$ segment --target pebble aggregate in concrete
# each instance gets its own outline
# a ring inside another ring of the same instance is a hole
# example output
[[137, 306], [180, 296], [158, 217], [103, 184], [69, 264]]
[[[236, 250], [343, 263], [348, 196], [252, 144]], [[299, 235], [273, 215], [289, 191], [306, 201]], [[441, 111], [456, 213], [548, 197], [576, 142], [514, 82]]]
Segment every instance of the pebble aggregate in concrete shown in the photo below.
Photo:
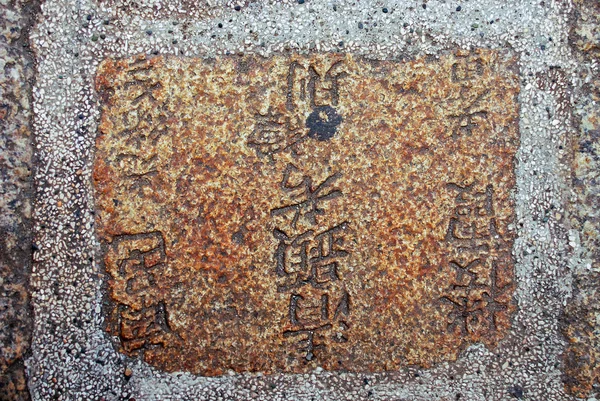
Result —
[[[307, 399], [338, 400], [495, 400], [522, 399], [569, 400], [561, 381], [560, 356], [565, 344], [558, 329], [558, 317], [571, 292], [571, 272], [584, 264], [576, 231], [569, 231], [560, 217], [566, 214], [569, 136], [572, 129], [569, 85], [576, 85], [576, 65], [567, 42], [569, 3], [526, 1], [419, 2], [409, 1], [309, 1], [256, 2], [208, 1], [200, 3], [148, 1], [143, 5], [125, 0], [103, 2], [47, 0], [31, 40], [37, 57], [38, 79], [33, 93], [39, 165], [35, 179], [40, 192], [35, 209], [35, 240], [39, 250], [34, 253], [33, 300], [36, 316], [32, 357], [27, 361], [33, 399], [242, 400], [284, 400]], [[514, 248], [518, 286], [516, 297], [519, 307], [511, 332], [495, 351], [474, 345], [454, 364], [445, 363], [427, 371], [414, 368], [378, 374], [316, 372], [306, 375], [231, 375], [209, 379], [184, 373], [166, 374], [118, 354], [102, 329], [102, 270], [93, 225], [93, 196], [90, 184], [90, 172], [99, 108], [93, 89], [94, 71], [103, 57], [150, 53], [211, 57], [234, 53], [256, 53], [266, 56], [279, 52], [340, 51], [362, 54], [372, 58], [406, 58], [473, 46], [509, 49], [518, 54], [522, 86], [520, 96], [521, 147], [518, 154], [516, 199], [518, 239]]]

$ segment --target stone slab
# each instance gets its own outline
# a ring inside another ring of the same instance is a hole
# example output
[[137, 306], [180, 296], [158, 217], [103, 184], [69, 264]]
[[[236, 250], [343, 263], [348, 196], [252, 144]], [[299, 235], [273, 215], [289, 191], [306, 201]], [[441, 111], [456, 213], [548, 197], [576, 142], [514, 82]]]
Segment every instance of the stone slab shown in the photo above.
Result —
[[515, 183], [514, 158], [518, 143], [518, 84], [514, 58], [496, 51], [459, 52], [433, 61], [420, 58], [409, 62], [371, 61], [349, 55], [278, 56], [270, 58], [232, 57], [210, 60], [163, 57], [107, 60], [100, 66], [96, 82], [104, 106], [94, 167], [97, 230], [105, 245], [104, 261], [109, 278], [109, 333], [120, 336], [122, 351], [168, 371], [187, 370], [205, 375], [219, 375], [229, 370], [260, 372], [307, 372], [319, 366], [329, 370], [379, 371], [456, 359], [458, 352], [477, 340], [493, 347], [510, 326], [514, 270], [511, 252], [514, 236], [514, 203], [510, 195]]

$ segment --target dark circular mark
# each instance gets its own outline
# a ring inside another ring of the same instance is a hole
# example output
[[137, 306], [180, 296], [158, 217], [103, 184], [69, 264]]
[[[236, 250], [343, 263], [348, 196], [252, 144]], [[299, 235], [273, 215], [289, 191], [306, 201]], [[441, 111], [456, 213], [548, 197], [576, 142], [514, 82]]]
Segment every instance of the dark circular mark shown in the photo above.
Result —
[[315, 108], [311, 114], [308, 117], [306, 121], [306, 126], [309, 130], [308, 137], [322, 141], [330, 140], [336, 133], [338, 125], [342, 122], [342, 118], [332, 106], [320, 106]]
[[518, 385], [514, 385], [516, 386], [510, 387], [509, 386], [508, 391], [511, 396], [518, 399], [522, 399], [524, 394], [524, 391], [522, 387]]

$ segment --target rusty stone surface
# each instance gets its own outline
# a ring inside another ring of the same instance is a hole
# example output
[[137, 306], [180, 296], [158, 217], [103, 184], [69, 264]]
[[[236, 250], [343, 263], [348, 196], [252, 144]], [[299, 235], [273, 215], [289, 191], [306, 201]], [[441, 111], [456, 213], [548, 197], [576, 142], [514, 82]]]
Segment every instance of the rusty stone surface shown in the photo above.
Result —
[[573, 15], [572, 25], [570, 25], [569, 42], [575, 50], [581, 52], [580, 54], [584, 59], [597, 60], [600, 55], [600, 2], [593, 0], [574, 0]]
[[108, 278], [108, 332], [120, 338], [120, 351], [168, 371], [184, 370], [205, 375], [220, 375], [228, 371], [307, 372], [319, 366], [329, 370], [384, 371], [411, 364], [425, 366], [456, 358], [459, 352], [476, 341], [493, 348], [509, 329], [514, 304], [513, 218], [514, 157], [518, 144], [518, 81], [514, 58], [507, 53], [480, 50], [407, 61], [373, 61], [350, 55], [326, 54], [203, 59], [170, 57], [107, 59], [99, 67], [96, 84], [103, 105], [93, 174], [97, 228]]

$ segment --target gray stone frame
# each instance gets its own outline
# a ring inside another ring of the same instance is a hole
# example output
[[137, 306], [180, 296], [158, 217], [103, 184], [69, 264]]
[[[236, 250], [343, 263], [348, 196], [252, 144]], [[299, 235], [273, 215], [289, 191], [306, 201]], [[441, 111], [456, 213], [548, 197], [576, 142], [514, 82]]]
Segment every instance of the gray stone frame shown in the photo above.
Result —
[[[30, 38], [36, 57], [37, 81], [33, 91], [37, 196], [34, 209], [34, 259], [31, 283], [35, 322], [31, 356], [27, 361], [31, 394], [35, 400], [61, 399], [212, 400], [226, 399], [335, 400], [504, 400], [513, 398], [557, 400], [573, 399], [562, 390], [560, 358], [566, 344], [559, 331], [559, 317], [571, 293], [572, 272], [587, 267], [577, 232], [569, 229], [566, 217], [571, 194], [569, 184], [572, 125], [570, 87], [580, 84], [575, 77], [576, 63], [567, 42], [569, 3], [556, 2], [478, 0], [464, 4], [444, 1], [351, 2], [297, 1], [238, 3], [218, 1], [195, 4], [184, 1], [149, 1], [145, 4], [124, 0], [99, 1], [47, 0]], [[94, 205], [91, 177], [96, 130], [99, 118], [99, 102], [93, 89], [96, 68], [104, 57], [125, 57], [140, 53], [211, 57], [229, 53], [254, 53], [265, 55], [290, 51], [345, 51], [377, 59], [432, 55], [458, 48], [487, 47], [511, 50], [518, 55], [521, 81], [520, 106], [520, 147], [517, 155], [516, 228], [518, 235], [514, 248], [518, 308], [511, 331], [497, 348], [491, 351], [480, 345], [470, 346], [455, 363], [444, 363], [426, 371], [413, 366], [396, 372], [369, 374], [318, 371], [303, 375], [233, 374], [209, 378], [183, 373], [166, 374], [116, 352], [112, 339], [104, 332], [102, 309], [104, 279], [99, 245], [94, 232]]]

